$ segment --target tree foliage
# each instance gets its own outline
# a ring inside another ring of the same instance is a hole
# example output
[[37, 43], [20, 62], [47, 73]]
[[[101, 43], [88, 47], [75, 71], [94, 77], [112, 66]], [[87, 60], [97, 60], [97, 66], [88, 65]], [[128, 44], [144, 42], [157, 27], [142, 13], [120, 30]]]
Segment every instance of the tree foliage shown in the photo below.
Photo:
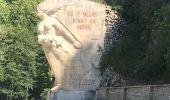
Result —
[[3, 72], [4, 76], [5, 76], [3, 81], [1, 81], [1, 93], [7, 94], [8, 96], [16, 98], [20, 97], [20, 96], [25, 98], [29, 96], [28, 90], [33, 88], [34, 79], [36, 76], [36, 61], [35, 63], [36, 56], [36, 52], [33, 50], [37, 48], [36, 47], [33, 36], [31, 35], [27, 29], [23, 29], [23, 27], [10, 27], [9, 25], [8, 29], [6, 29], [8, 33], [5, 33], [1, 34], [1, 50], [3, 53], [4, 58], [2, 59], [1, 60], [1, 66], [3, 66]]
[[127, 84], [152, 84], [169, 83], [170, 81], [167, 77], [169, 77], [169, 50], [169, 35], [170, 33], [169, 28], [170, 22], [169, 24], [170, 19], [169, 17], [170, 9], [169, 7], [170, 5], [168, 0], [123, 0], [125, 1], [118, 0], [122, 2], [117, 4], [123, 7], [121, 13], [122, 17], [126, 20], [127, 24], [124, 35], [119, 42], [116, 43], [114, 47], [110, 49], [110, 51], [103, 55], [101, 62], [101, 67], [102, 65], [104, 69], [108, 67], [112, 67], [115, 71], [123, 76], [125, 80], [129, 80], [131, 81]]
[[41, 47], [37, 44], [36, 29], [37, 17], [36, 19], [35, 9], [36, 5], [41, 1], [39, 0], [0, 0], [0, 27], [1, 25], [0, 32], [0, 85], [0, 99], [2, 94], [3, 96], [2, 100], [3, 99], [15, 100], [21, 100], [26, 99], [24, 100], [34, 97], [38, 98], [40, 97], [40, 93], [43, 92], [43, 89], [49, 87], [51, 84], [49, 79], [48, 69], [48, 65]]

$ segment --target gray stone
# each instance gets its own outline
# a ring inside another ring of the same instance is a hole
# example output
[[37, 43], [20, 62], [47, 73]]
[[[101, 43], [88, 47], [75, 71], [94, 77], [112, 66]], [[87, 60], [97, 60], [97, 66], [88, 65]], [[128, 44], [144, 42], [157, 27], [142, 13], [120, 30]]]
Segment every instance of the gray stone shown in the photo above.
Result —
[[95, 91], [79, 91], [73, 90], [75, 91], [71, 90], [62, 90], [56, 93], [55, 94], [53, 100], [94, 100], [95, 98]]
[[[37, 10], [39, 15], [42, 13], [46, 14], [47, 18], [43, 20], [39, 23], [41, 24], [42, 22], [47, 23], [43, 27], [47, 25], [49, 29], [54, 26], [56, 28], [50, 31], [46, 30], [42, 32], [42, 26], [39, 24], [38, 31], [40, 32], [39, 39], [41, 45], [46, 46], [43, 42], [43, 39], [50, 40], [52, 44], [54, 40], [62, 46], [60, 46], [64, 51], [59, 51], [57, 46], [55, 46], [59, 44], [54, 44], [55, 48], [47, 45], [48, 47], [44, 48], [45, 52], [53, 73], [54, 73], [55, 79], [59, 79], [60, 83], [57, 83], [58, 80], [55, 80], [55, 84], [61, 84], [62, 88], [69, 89], [90, 90], [94, 90], [98, 88], [100, 83], [101, 76], [100, 75], [100, 71], [95, 69], [99, 67], [100, 53], [98, 51], [99, 44], [102, 48], [105, 34], [105, 6], [91, 1], [85, 0], [46, 0], [37, 5]], [[57, 70], [61, 70], [59, 75]], [[57, 36], [51, 33], [59, 34]], [[57, 42], [60, 37], [61, 41]], [[63, 67], [55, 67], [59, 65]], [[58, 76], [64, 76], [59, 78]], [[71, 43], [67, 41], [72, 41]]]

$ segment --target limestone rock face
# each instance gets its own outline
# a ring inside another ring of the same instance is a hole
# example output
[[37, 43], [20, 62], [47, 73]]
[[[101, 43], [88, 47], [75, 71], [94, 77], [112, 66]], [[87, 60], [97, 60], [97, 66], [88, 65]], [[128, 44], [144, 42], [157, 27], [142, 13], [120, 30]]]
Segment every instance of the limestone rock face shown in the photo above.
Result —
[[[100, 53], [98, 51], [99, 47], [102, 47], [104, 42], [105, 30], [105, 6], [103, 5], [86, 0], [46, 0], [42, 2], [37, 6], [37, 11], [45, 13], [48, 17], [55, 18], [59, 24], [55, 25], [56, 24], [49, 26], [56, 28], [54, 29], [50, 32], [54, 32], [59, 37], [63, 39], [59, 39], [61, 47], [53, 46], [45, 47], [44, 50], [48, 59], [49, 63], [55, 63], [50, 65], [52, 69], [53, 72], [54, 73], [58, 72], [53, 70], [57, 70], [60, 69], [56, 65], [61, 65], [63, 69], [62, 74], [63, 72], [63, 77], [61, 74], [62, 85], [64, 89], [73, 90], [94, 90], [99, 87], [100, 81], [100, 71], [98, 70], [99, 66]], [[44, 34], [46, 35], [51, 34], [49, 31], [44, 33], [40, 33], [41, 40]], [[60, 56], [67, 59], [63, 64], [63, 60], [59, 60]], [[54, 51], [49, 54], [53, 55], [51, 59], [49, 55], [48, 57], [48, 53], [50, 50]], [[57, 51], [57, 50], [62, 52], [63, 49], [66, 54], [58, 52]], [[59, 38], [56, 38], [56, 42], [57, 40]], [[59, 64], [55, 64], [56, 63], [61, 63]], [[49, 22], [52, 23], [54, 22]], [[54, 42], [49, 42], [52, 43]], [[75, 47], [77, 46], [78, 48]], [[56, 56], [58, 57], [53, 57]], [[53, 60], [52, 62], [50, 61]], [[57, 60], [59, 61], [54, 61]]]

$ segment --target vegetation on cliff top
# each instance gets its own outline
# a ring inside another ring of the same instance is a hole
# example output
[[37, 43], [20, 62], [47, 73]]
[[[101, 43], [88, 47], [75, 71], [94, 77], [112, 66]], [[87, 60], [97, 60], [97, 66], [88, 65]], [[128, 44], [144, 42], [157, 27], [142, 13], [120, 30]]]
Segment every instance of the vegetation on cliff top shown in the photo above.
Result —
[[[120, 12], [119, 12], [126, 22], [127, 24], [123, 37], [119, 41], [114, 44], [113, 48], [110, 48], [110, 51], [104, 54], [103, 55], [101, 62], [102, 69], [106, 69], [110, 67], [124, 78], [127, 82], [126, 84], [130, 85], [141, 84], [155, 84], [170, 83], [170, 79], [167, 77], [170, 77], [170, 49], [169, 45], [170, 41], [170, 16], [169, 18], [170, 10], [170, 5], [168, 0], [117, 0], [116, 4], [121, 8]], [[107, 2], [110, 3], [114, 3], [113, 6], [115, 6], [115, 2]], [[109, 0], [107, 1], [111, 1], [113, 0]]]

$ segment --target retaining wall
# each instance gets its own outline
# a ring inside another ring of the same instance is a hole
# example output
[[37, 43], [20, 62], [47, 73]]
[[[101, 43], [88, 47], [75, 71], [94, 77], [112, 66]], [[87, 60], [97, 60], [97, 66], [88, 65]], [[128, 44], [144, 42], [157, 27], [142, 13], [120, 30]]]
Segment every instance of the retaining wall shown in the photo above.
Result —
[[118, 87], [104, 87], [97, 90], [96, 96], [97, 100], [170, 100], [170, 84], [166, 85], [150, 85], [138, 86], [134, 86]]

